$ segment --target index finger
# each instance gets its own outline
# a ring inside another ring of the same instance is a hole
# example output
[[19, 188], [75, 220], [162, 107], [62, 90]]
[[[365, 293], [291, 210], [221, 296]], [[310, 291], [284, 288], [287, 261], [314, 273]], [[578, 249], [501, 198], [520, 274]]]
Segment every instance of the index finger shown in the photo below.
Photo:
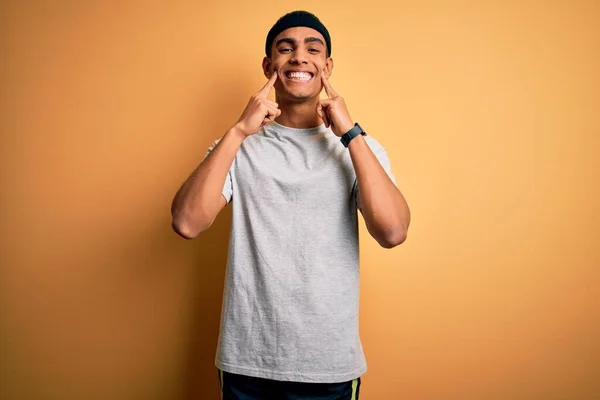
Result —
[[326, 76], [324, 71], [322, 71], [321, 74], [321, 79], [326, 92], [329, 98], [339, 97], [338, 96], [338, 95], [335, 91], [331, 86]]
[[278, 76], [277, 71], [274, 71], [271, 76], [269, 80], [265, 85], [258, 93], [260, 95], [267, 97], [269, 94], [274, 85], [275, 81], [276, 81]]

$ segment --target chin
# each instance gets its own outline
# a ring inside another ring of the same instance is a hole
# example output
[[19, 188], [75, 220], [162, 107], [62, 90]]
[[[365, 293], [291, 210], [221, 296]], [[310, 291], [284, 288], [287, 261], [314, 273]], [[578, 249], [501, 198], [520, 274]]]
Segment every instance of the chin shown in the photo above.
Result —
[[318, 93], [311, 92], [291, 91], [286, 91], [285, 94], [285, 98], [292, 101], [297, 102], [302, 102], [307, 101], [313, 99], [318, 96]]

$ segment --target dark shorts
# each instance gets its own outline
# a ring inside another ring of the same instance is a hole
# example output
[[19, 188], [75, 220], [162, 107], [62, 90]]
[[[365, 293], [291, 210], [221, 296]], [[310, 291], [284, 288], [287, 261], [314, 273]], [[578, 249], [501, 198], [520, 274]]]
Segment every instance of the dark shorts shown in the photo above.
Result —
[[358, 400], [361, 381], [360, 377], [346, 382], [336, 383], [311, 383], [279, 381], [234, 374], [219, 370], [219, 381], [223, 400], [324, 400]]

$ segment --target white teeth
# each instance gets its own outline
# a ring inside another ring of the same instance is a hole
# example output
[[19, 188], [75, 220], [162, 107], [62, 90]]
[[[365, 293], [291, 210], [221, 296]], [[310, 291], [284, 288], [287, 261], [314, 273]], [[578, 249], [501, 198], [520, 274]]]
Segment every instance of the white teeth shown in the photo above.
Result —
[[306, 72], [290, 72], [289, 74], [288, 72], [288, 77], [292, 79], [303, 80], [307, 80], [311, 79], [311, 74]]

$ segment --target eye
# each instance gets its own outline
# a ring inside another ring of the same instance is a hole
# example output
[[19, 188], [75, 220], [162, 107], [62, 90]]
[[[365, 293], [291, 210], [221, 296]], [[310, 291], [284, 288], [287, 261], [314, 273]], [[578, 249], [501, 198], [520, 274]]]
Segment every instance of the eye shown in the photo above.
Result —
[[316, 54], [320, 53], [320, 50], [315, 48], [310, 48], [308, 51], [311, 53]]
[[292, 51], [292, 49], [290, 48], [280, 48], [279, 47], [278, 52], [283, 53], [287, 53]]

